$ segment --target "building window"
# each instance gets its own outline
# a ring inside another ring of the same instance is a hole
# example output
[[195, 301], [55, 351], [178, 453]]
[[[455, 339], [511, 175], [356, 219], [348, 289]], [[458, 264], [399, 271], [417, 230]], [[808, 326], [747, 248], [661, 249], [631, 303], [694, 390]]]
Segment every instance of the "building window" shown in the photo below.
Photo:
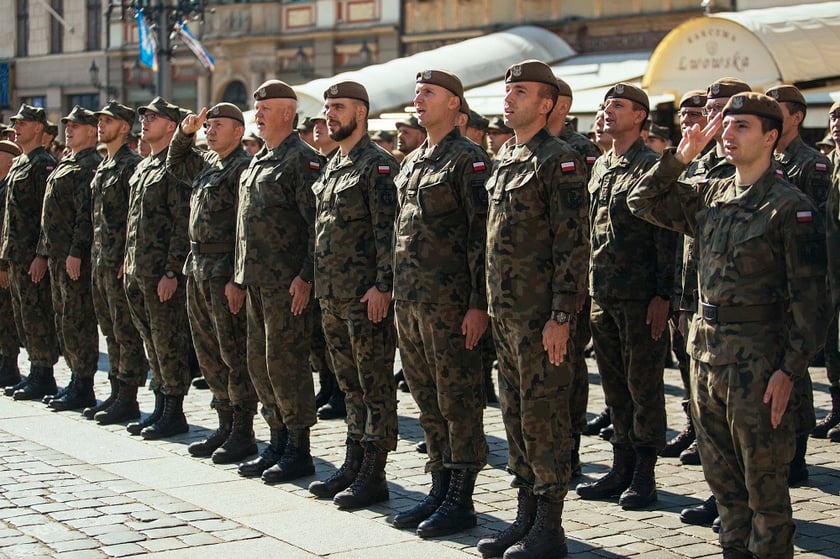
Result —
[[67, 98], [68, 113], [73, 106], [78, 105], [83, 108], [95, 111], [99, 110], [100, 106], [98, 93], [90, 93], [86, 94], [69, 95]]
[[87, 25], [86, 48], [90, 51], [101, 50], [102, 27], [103, 17], [101, 0], [87, 0], [87, 11], [86, 15]]
[[17, 0], [17, 46], [16, 50], [18, 58], [28, 56], [29, 32], [29, 11], [28, 13], [29, 4], [28, 0]]
[[[54, 14], [50, 13], [49, 15], [50, 23], [50, 54], [59, 54], [63, 52], [63, 33], [64, 31], [62, 22]], [[63, 0], [51, 0], [50, 5], [53, 11], [59, 16], [63, 17]]]
[[30, 105], [36, 107], [46, 108], [46, 96], [33, 96], [29, 97], [21, 97], [21, 103]]

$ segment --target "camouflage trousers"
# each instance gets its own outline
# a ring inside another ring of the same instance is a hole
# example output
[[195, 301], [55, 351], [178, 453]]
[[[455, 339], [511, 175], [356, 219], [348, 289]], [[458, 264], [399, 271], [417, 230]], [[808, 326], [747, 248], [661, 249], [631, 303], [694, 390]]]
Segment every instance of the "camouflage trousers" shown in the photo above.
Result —
[[367, 315], [367, 304], [361, 303], [356, 299], [320, 299], [320, 306], [327, 347], [338, 382], [345, 395], [348, 435], [354, 440], [374, 443], [380, 450], [391, 451], [396, 449], [398, 428], [396, 390], [393, 372], [396, 346], [396, 334], [393, 326], [393, 310], [379, 323], [370, 322]]
[[683, 311], [673, 314], [669, 320], [668, 327], [670, 331], [671, 343], [671, 348], [676, 358], [684, 390], [684, 395], [683, 402], [686, 403], [690, 402], [690, 362], [691, 358], [686, 349], [686, 338], [679, 329], [680, 315], [684, 316], [686, 333], [693, 317], [693, 313]]
[[424, 431], [428, 450], [428, 458], [425, 468], [426, 472], [440, 471], [444, 468], [478, 471], [486, 464], [488, 448], [483, 429], [483, 410], [485, 402], [480, 351], [465, 349], [465, 339], [461, 332], [461, 324], [467, 309], [461, 306], [425, 303], [399, 300], [395, 302], [395, 315], [403, 370], [412, 395], [420, 410], [419, 421]]
[[501, 409], [509, 448], [508, 471], [515, 476], [513, 487], [528, 487], [534, 494], [547, 496], [554, 502], [562, 502], [566, 495], [570, 478], [571, 424], [569, 413], [569, 390], [574, 374], [573, 364], [567, 360], [559, 366], [551, 365], [542, 343], [542, 332], [545, 320], [505, 319], [492, 318], [492, 324], [499, 362], [500, 394]]
[[269, 426], [274, 429], [290, 429], [295, 430], [309, 428], [316, 423], [314, 404], [315, 395], [313, 378], [307, 363], [312, 335], [312, 301], [302, 315], [294, 316], [291, 311], [291, 298], [286, 287], [266, 288], [249, 286], [247, 296], [247, 350], [248, 370], [254, 387], [262, 407], [261, 412]]
[[840, 386], [840, 344], [838, 330], [838, 317], [835, 315], [827, 330], [826, 341], [824, 348], [825, 363], [828, 381], [833, 386]]
[[52, 305], [55, 312], [56, 332], [63, 358], [71, 371], [77, 378], [93, 378], [98, 368], [98, 335], [96, 318], [92, 300], [91, 281], [91, 265], [89, 259], [82, 259], [79, 280], [73, 281], [66, 272], [66, 262], [62, 259], [56, 260], [51, 258], [48, 263], [51, 282]]
[[183, 278], [178, 278], [178, 286], [172, 298], [165, 302], [161, 303], [157, 293], [157, 288], [160, 278], [131, 275], [124, 275], [124, 283], [126, 296], [133, 321], [144, 342], [152, 374], [150, 389], [168, 396], [179, 396], [187, 394], [190, 384], [190, 373], [187, 361], [187, 355], [190, 343], [185, 300], [185, 289]]
[[16, 356], [19, 354], [20, 340], [15, 319], [10, 290], [0, 288], [0, 355], [7, 356]]
[[646, 324], [648, 301], [598, 301], [592, 300], [591, 327], [595, 358], [601, 375], [606, 404], [610, 408], [614, 429], [612, 444], [623, 447], [653, 447], [660, 451], [664, 446], [666, 429], [664, 390], [664, 363], [667, 346], [667, 334], [663, 334], [658, 340], [653, 340], [650, 334], [650, 326]]
[[312, 319], [313, 328], [310, 346], [309, 363], [312, 372], [330, 371], [333, 372], [333, 364], [328, 353], [328, 348], [321, 317], [322, 310], [317, 302], [313, 305], [312, 312], [313, 314]]
[[50, 279], [48, 274], [37, 284], [32, 282], [28, 273], [29, 264], [9, 263], [9, 282], [14, 315], [19, 335], [28, 354], [31, 365], [39, 367], [51, 367], [57, 362], [59, 350], [55, 327], [55, 315], [53, 311], [50, 292]]
[[586, 414], [589, 391], [589, 375], [584, 355], [585, 349], [591, 338], [591, 333], [589, 321], [591, 301], [588, 295], [581, 313], [576, 313], [572, 322], [571, 344], [567, 356], [574, 371], [569, 389], [569, 410], [571, 421], [571, 434], [582, 434], [587, 421]]
[[109, 375], [131, 386], [141, 386], [145, 384], [149, 369], [149, 365], [143, 350], [143, 341], [132, 320], [122, 278], [116, 276], [120, 268], [111, 266], [94, 266], [92, 272], [92, 285], [93, 303], [99, 327], [106, 339], [110, 370]]
[[247, 361], [247, 324], [246, 311], [244, 306], [237, 315], [231, 313], [224, 293], [227, 279], [221, 277], [198, 280], [189, 274], [186, 278], [186, 295], [187, 313], [198, 364], [214, 398], [213, 406], [222, 409], [233, 408], [252, 413], [257, 410], [257, 397], [248, 372]]
[[691, 372], [693, 413], [698, 444], [705, 477], [715, 496], [721, 521], [720, 542], [722, 547], [751, 552], [762, 559], [792, 558], [795, 531], [788, 486], [789, 466], [794, 454], [795, 442], [795, 419], [788, 409], [780, 425], [774, 430], [770, 422], [770, 406], [763, 403], [763, 396], [774, 369], [765, 358], [722, 366], [714, 366], [693, 360]]

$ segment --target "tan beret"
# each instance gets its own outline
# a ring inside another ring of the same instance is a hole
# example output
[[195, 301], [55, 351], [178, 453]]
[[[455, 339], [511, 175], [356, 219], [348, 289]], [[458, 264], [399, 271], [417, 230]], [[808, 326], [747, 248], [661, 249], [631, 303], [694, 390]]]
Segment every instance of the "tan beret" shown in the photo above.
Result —
[[751, 92], [751, 87], [745, 82], [736, 78], [726, 77], [728, 78], [722, 78], [712, 83], [707, 89], [706, 94], [708, 99], [728, 98], [739, 93]]
[[98, 122], [98, 117], [93, 112], [78, 105], [75, 105], [68, 115], [61, 119], [61, 123], [65, 124], [69, 122], [73, 122], [86, 125], [97, 126]]
[[240, 109], [231, 103], [223, 102], [212, 107], [207, 114], [207, 119], [222, 118], [228, 118], [236, 121], [243, 125], [244, 125], [244, 117]]
[[792, 102], [807, 106], [807, 103], [803, 95], [799, 89], [791, 85], [780, 85], [768, 89], [765, 94], [779, 102]]
[[748, 114], [767, 118], [778, 121], [779, 123], [783, 122], [783, 114], [781, 108], [776, 100], [764, 94], [753, 92], [735, 94], [730, 98], [723, 110], [723, 116], [738, 114]]
[[652, 123], [650, 127], [649, 133], [649, 137], [659, 138], [663, 140], [670, 140], [670, 130], [666, 127], [662, 126]]
[[2, 140], [0, 143], [0, 152], [8, 153], [14, 156], [21, 155], [22, 151], [18, 145], [13, 142], [6, 140]]
[[531, 82], [544, 83], [558, 89], [558, 84], [557, 79], [548, 65], [541, 61], [531, 59], [511, 66], [506, 70], [505, 77], [505, 83], [522, 82]]
[[459, 98], [460, 102], [460, 106], [459, 111], [469, 116], [470, 110], [464, 96], [464, 91], [462, 83], [459, 78], [452, 73], [444, 70], [426, 70], [417, 73], [416, 78], [416, 83], [421, 83], [435, 85], [442, 87], [446, 89]]
[[359, 83], [351, 81], [345, 81], [332, 85], [324, 91], [324, 99], [335, 98], [348, 98], [358, 100], [363, 102], [369, 106], [369, 97], [365, 87]]
[[707, 98], [705, 90], [694, 90], [686, 92], [681, 98], [679, 105], [680, 108], [685, 107], [690, 107], [701, 108], [705, 107]]
[[558, 95], [566, 96], [570, 98], [573, 98], [572, 90], [568, 83], [560, 78], [555, 76], [555, 79], [558, 90]]
[[255, 100], [262, 100], [280, 98], [284, 98], [297, 100], [297, 96], [293, 89], [289, 85], [282, 81], [278, 80], [268, 80], [253, 92], [253, 96]]
[[635, 102], [644, 107], [644, 109], [649, 113], [649, 100], [647, 94], [641, 89], [628, 83], [618, 83], [608, 90], [604, 98], [605, 101], [612, 98], [621, 98]]

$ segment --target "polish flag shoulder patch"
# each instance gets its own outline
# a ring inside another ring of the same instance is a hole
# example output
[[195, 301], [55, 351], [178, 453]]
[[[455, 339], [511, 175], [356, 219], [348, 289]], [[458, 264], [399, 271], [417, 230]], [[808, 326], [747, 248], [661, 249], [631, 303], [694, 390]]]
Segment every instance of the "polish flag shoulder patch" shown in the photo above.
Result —
[[796, 218], [798, 223], [809, 223], [813, 221], [813, 212], [810, 210], [801, 210], [796, 212]]
[[472, 163], [472, 167], [474, 172], [482, 172], [486, 170], [486, 164], [482, 161], [476, 161]]
[[563, 161], [565, 162], [561, 162], [561, 171], [564, 173], [576, 172], [576, 163], [573, 161]]
[[783, 169], [779, 168], [777, 168], [776, 171], [777, 176], [784, 179], [786, 177], [784, 172]]
[[815, 169], [820, 172], [826, 172], [828, 168], [826, 164], [821, 162], [816, 162], [815, 165]]
[[320, 170], [321, 166], [319, 165], [321, 164], [316, 161], [309, 161], [309, 168], [312, 170]]
[[597, 157], [593, 155], [588, 155], [590, 156], [586, 156], [586, 163], [591, 166], [592, 164], [593, 166], [597, 159]]
[[378, 174], [382, 175], [386, 175], [390, 174], [390, 166], [386, 165], [378, 165], [377, 170], [378, 170]]

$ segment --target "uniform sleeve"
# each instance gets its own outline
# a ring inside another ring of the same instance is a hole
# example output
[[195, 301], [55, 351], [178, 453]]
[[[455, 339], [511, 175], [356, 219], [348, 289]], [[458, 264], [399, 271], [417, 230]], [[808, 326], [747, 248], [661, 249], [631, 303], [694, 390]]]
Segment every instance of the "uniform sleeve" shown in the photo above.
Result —
[[316, 206], [315, 196], [312, 187], [315, 182], [319, 178], [321, 169], [325, 164], [324, 158], [317, 154], [302, 153], [300, 159], [300, 177], [295, 186], [295, 194], [298, 210], [307, 227], [307, 247], [306, 256], [298, 275], [306, 282], [312, 283], [314, 276], [315, 224]]
[[543, 186], [548, 189], [549, 211], [549, 223], [554, 235], [552, 242], [553, 273], [551, 282], [552, 296], [552, 311], [563, 311], [574, 314], [577, 294], [585, 292], [586, 288], [589, 248], [589, 231], [588, 208], [586, 201], [587, 191], [587, 176], [589, 171], [583, 158], [576, 152], [569, 150], [561, 156], [550, 160], [539, 175], [548, 177]]
[[840, 173], [835, 172], [835, 177], [828, 195], [825, 209], [826, 223], [826, 234], [827, 256], [829, 287], [835, 313], [840, 307]]
[[488, 208], [488, 200], [485, 184], [490, 175], [491, 169], [490, 160], [484, 152], [479, 150], [474, 150], [466, 157], [461, 157], [459, 173], [456, 178], [460, 191], [460, 195], [465, 211], [468, 224], [467, 249], [467, 263], [470, 277], [471, 289], [468, 301], [468, 308], [485, 310], [487, 306], [485, 270], [486, 232], [486, 223]]
[[193, 180], [199, 173], [204, 163], [204, 157], [194, 148], [193, 144], [194, 136], [187, 135], [182, 132], [179, 125], [170, 143], [170, 147], [167, 154], [166, 165], [167, 171], [171, 173], [183, 181], [191, 185]]
[[80, 258], [90, 255], [93, 233], [91, 210], [91, 196], [90, 181], [95, 173], [99, 158], [92, 157], [81, 167], [77, 187], [74, 192], [73, 201], [75, 208], [75, 220], [73, 226], [72, 238], [69, 250], [69, 256]]
[[[39, 209], [38, 220], [41, 225], [39, 229], [38, 241], [36, 247], [35, 254], [39, 256], [48, 257], [46, 237], [41, 223], [43, 214], [43, 203], [46, 192], [47, 180], [51, 172], [55, 169], [56, 165], [52, 163], [48, 164], [41, 162], [42, 163], [32, 165], [30, 175], [31, 182], [37, 200], [41, 200], [41, 206]], [[46, 166], [50, 167], [49, 171]]]
[[165, 271], [179, 272], [183, 269], [189, 249], [188, 232], [189, 208], [189, 201], [191, 190], [191, 184], [167, 171], [167, 204], [171, 220], [171, 226], [166, 261]]
[[397, 205], [394, 178], [399, 169], [397, 162], [393, 158], [389, 160], [383, 159], [372, 163], [367, 183], [369, 189], [367, 194], [376, 255], [376, 285], [384, 289], [391, 290], [393, 285], [393, 235]]
[[[700, 195], [690, 186], [677, 181], [685, 166], [675, 159], [671, 151], [666, 151], [663, 155], [640, 180], [630, 188], [627, 199], [627, 204], [632, 214], [639, 218], [661, 227], [692, 236], [696, 225], [695, 215], [700, 206]], [[673, 265], [673, 251], [669, 255]]]
[[809, 162], [802, 171], [803, 179], [809, 186], [808, 193], [811, 197], [817, 209], [820, 213], [824, 213], [826, 203], [831, 186], [832, 165], [828, 159], [823, 157], [819, 157]]
[[675, 254], [677, 250], [677, 240], [682, 237], [673, 231], [659, 227], [655, 233], [656, 255], [657, 260], [656, 289], [656, 295], [662, 298], [670, 301], [674, 292], [674, 278], [677, 270]]
[[788, 281], [788, 295], [790, 302], [788, 315], [787, 342], [783, 352], [780, 369], [799, 377], [805, 376], [811, 358], [824, 343], [830, 315], [830, 307], [826, 292], [826, 257], [825, 232], [821, 216], [809, 202], [802, 200], [784, 216], [783, 231], [786, 273]]

